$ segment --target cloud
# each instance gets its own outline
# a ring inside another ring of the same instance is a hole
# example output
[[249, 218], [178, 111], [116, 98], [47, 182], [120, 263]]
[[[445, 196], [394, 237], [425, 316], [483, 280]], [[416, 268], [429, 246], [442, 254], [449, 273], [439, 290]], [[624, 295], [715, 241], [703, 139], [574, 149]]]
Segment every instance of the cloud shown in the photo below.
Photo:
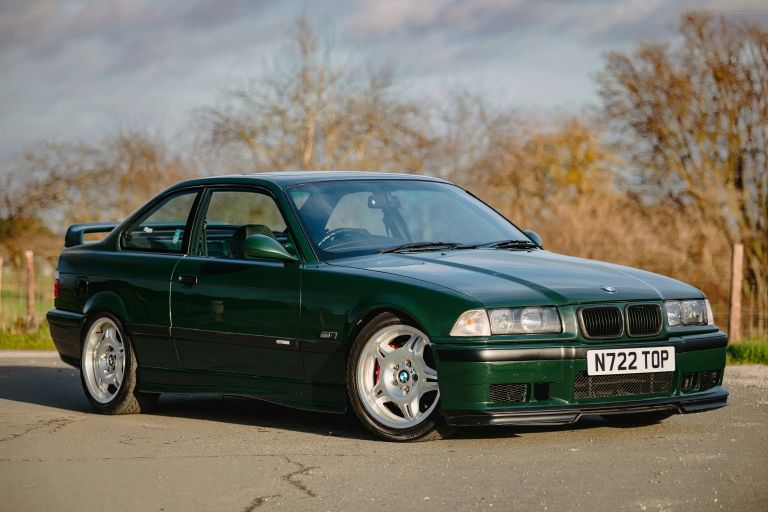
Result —
[[304, 12], [323, 31], [338, 32], [338, 49], [375, 66], [391, 63], [401, 72], [401, 88], [407, 93], [438, 92], [452, 86], [493, 90], [502, 99], [520, 105], [578, 105], [591, 99], [594, 89], [589, 76], [601, 66], [601, 53], [607, 49], [623, 49], [641, 39], [669, 37], [683, 10], [701, 7], [768, 24], [768, 13], [761, 0], [384, 0], [327, 0], [309, 3], [304, 0], [113, 0], [0, 0], [0, 125], [0, 164], [39, 138], [95, 138], [126, 123], [159, 123], [183, 131], [193, 109], [215, 102], [219, 91], [263, 72], [268, 59], [283, 42], [292, 19]]
[[748, 13], [752, 18], [756, 15], [764, 21], [768, 11], [763, 0], [596, 0], [434, 0], [427, 2], [420, 0], [393, 0], [385, 2], [364, 2], [346, 19], [346, 26], [350, 35], [358, 40], [389, 39], [394, 37], [417, 38], [437, 32], [451, 38], [477, 39], [536, 31], [595, 45], [628, 43], [643, 38], [666, 36], [676, 23], [679, 15], [685, 10], [704, 9], [731, 14]]

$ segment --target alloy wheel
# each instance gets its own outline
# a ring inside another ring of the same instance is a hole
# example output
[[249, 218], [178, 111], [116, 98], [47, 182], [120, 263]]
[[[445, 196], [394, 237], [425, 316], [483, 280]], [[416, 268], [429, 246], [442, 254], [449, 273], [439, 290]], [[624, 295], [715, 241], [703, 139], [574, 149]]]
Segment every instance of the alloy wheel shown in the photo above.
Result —
[[362, 404], [370, 415], [379, 423], [390, 428], [405, 429], [419, 425], [431, 415], [439, 401], [439, 393], [438, 380], [430, 340], [425, 334], [413, 327], [405, 325], [393, 325], [382, 329], [373, 334], [366, 343], [359, 357], [356, 374], [357, 388]]
[[125, 373], [125, 347], [122, 336], [118, 327], [110, 318], [103, 317], [95, 321], [89, 329], [84, 342], [82, 362], [85, 383], [92, 398], [99, 403], [106, 404], [112, 401], [121, 389]]

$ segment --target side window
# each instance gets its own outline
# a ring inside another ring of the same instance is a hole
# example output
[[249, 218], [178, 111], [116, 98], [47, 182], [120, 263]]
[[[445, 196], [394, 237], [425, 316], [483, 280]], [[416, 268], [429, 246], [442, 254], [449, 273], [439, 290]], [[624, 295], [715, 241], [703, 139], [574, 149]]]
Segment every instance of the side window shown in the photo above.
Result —
[[187, 221], [198, 191], [191, 191], [174, 195], [162, 202], [126, 229], [123, 233], [121, 239], [121, 248], [129, 250], [137, 250], [151, 252], [179, 253], [182, 251]]
[[230, 259], [245, 259], [244, 244], [248, 237], [257, 234], [270, 236], [282, 244], [288, 252], [295, 255], [296, 251], [292, 240], [287, 232], [287, 228], [283, 217], [273, 198], [266, 194], [253, 191], [218, 190], [212, 192], [208, 205], [201, 239], [198, 244], [197, 254]]

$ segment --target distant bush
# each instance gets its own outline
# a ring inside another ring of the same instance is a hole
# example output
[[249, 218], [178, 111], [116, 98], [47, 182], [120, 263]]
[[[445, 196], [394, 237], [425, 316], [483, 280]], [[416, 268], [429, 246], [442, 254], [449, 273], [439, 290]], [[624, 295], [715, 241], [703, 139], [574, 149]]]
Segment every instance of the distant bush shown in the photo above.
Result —
[[745, 341], [729, 345], [727, 349], [728, 362], [734, 364], [768, 364], [768, 342], [764, 341]]
[[53, 350], [55, 347], [50, 336], [48, 324], [44, 323], [36, 330], [27, 332], [14, 330], [8, 330], [0, 332], [0, 350]]

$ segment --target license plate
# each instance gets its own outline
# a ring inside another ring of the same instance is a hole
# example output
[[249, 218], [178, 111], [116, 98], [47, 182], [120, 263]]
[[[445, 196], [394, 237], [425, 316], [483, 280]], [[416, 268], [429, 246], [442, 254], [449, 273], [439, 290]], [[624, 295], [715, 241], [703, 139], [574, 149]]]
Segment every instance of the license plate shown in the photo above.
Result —
[[675, 347], [659, 347], [649, 348], [632, 348], [593, 350], [587, 350], [587, 369], [588, 375], [606, 375], [663, 372], [675, 371]]

